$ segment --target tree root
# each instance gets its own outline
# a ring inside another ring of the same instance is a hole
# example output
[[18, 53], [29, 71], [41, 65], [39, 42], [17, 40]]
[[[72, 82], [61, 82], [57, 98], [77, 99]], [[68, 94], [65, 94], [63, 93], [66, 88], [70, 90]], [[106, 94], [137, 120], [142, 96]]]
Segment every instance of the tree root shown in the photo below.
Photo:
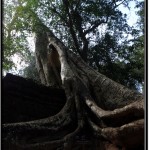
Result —
[[[133, 137], [137, 140], [142, 140], [139, 137], [144, 136], [144, 119], [137, 120], [133, 122], [129, 123], [119, 127], [114, 128], [110, 127], [102, 128], [99, 127], [93, 122], [89, 119], [88, 120], [89, 124], [93, 130], [96, 136], [105, 138], [106, 139], [117, 145], [125, 146], [123, 145], [127, 146], [127, 145], [128, 140], [125, 140], [129, 138], [127, 137]], [[145, 137], [141, 137], [143, 138]]]
[[[2, 125], [3, 131], [3, 139], [9, 140], [13, 140], [13, 138], [21, 138], [23, 134], [25, 134], [29, 133], [30, 136], [33, 137], [34, 133], [38, 133], [41, 134], [42, 132], [45, 133], [53, 134], [61, 131], [65, 128], [70, 125], [72, 121], [76, 119], [75, 116], [74, 118], [72, 117], [76, 114], [73, 115], [75, 109], [74, 108], [74, 103], [72, 99], [68, 99], [65, 105], [61, 111], [57, 114], [53, 116], [46, 118], [32, 121], [26, 122], [12, 123], [8, 124], [4, 124]], [[30, 134], [31, 130], [33, 135]]]
[[114, 109], [113, 111], [105, 110], [101, 109], [103, 108], [98, 107], [94, 101], [88, 98], [85, 98], [86, 103], [87, 105], [91, 110], [99, 119], [108, 118], [117, 118], [125, 116], [132, 113], [132, 114], [137, 116], [142, 117], [144, 116], [144, 102], [143, 100], [137, 101], [125, 106], [122, 108]]
[[26, 143], [24, 144], [16, 143], [14, 144], [18, 146], [16, 147], [20, 147], [20, 149], [24, 149], [28, 150], [37, 149], [35, 148], [40, 149], [42, 149], [46, 147], [57, 147], [59, 149], [63, 149], [69, 146], [67, 145], [71, 142], [73, 142], [73, 140], [78, 133], [82, 130], [83, 126], [83, 122], [81, 121], [77, 128], [72, 132], [65, 135], [64, 136], [63, 138], [55, 140], [51, 140], [46, 142], [31, 143], [33, 144]]
[[[2, 127], [5, 133], [2, 138], [10, 139], [7, 137], [16, 137], [15, 143], [21, 144], [26, 148], [33, 149], [37, 147], [42, 149], [45, 145], [48, 146], [57, 145], [64, 148], [66, 147], [68, 142], [72, 141], [77, 134], [82, 130], [85, 125], [86, 120], [96, 136], [101, 137], [117, 145], [121, 145], [123, 147], [128, 147], [128, 145], [134, 146], [134, 144], [130, 143], [132, 138], [135, 139], [135, 144], [140, 143], [139, 140], [143, 139], [144, 129], [144, 103], [143, 96], [140, 94], [130, 90], [99, 73], [91, 68], [87, 65], [81, 60], [76, 57], [73, 53], [69, 52], [67, 54], [67, 49], [50, 31], [50, 42], [55, 48], [58, 52], [61, 66], [61, 77], [62, 85], [66, 93], [67, 101], [65, 105], [59, 113], [53, 116], [43, 119], [36, 120], [27, 122], [23, 122], [11, 124], [4, 124]], [[113, 127], [113, 120], [118, 119], [122, 120], [129, 115], [134, 116], [131, 120], [122, 124], [117, 124], [118, 122]], [[116, 104], [114, 109], [108, 109], [111, 107], [107, 107], [104, 110], [103, 103], [111, 105], [114, 101]], [[90, 91], [89, 85], [91, 85], [93, 90], [93, 96]], [[112, 119], [109, 127], [106, 122], [110, 120], [108, 119]], [[91, 117], [91, 111], [96, 117]], [[22, 138], [24, 142], [22, 144], [21, 140]], [[90, 112], [86, 110], [90, 108]], [[74, 125], [73, 129], [70, 125]], [[68, 64], [69, 61], [73, 63]], [[94, 121], [97, 119], [99, 121]]]

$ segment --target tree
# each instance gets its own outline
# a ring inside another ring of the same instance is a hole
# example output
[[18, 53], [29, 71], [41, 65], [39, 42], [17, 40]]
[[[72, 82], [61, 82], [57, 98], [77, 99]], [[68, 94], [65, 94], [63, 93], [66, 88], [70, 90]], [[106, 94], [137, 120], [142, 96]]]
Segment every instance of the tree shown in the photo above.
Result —
[[[60, 19], [68, 19], [65, 25], [69, 26], [70, 33], [74, 43], [72, 48], [65, 46], [41, 20], [31, 8], [27, 7], [23, 8], [21, 5], [22, 9], [28, 8], [29, 14], [34, 16], [31, 20], [31, 24], [30, 28], [35, 32], [35, 54], [38, 72], [42, 83], [45, 85], [64, 89], [67, 98], [66, 103], [62, 110], [57, 114], [44, 119], [41, 119], [33, 121], [8, 124], [3, 124], [3, 132], [4, 130], [3, 138], [6, 140], [15, 144], [22, 144], [19, 143], [22, 138], [25, 142], [22, 146], [22, 148], [30, 149], [44, 149], [48, 146], [56, 145], [65, 149], [68, 149], [76, 135], [86, 127], [91, 131], [94, 137], [100, 141], [106, 141], [114, 144], [115, 148], [120, 147], [127, 149], [137, 148], [139, 144], [143, 144], [144, 134], [144, 102], [143, 95], [135, 91], [129, 89], [105, 76], [92, 68], [86, 63], [88, 58], [87, 54], [88, 50], [88, 42], [85, 34], [94, 30], [102, 22], [100, 21], [106, 22], [108, 18], [107, 17], [102, 18], [102, 20], [92, 21], [93, 24], [83, 33], [81, 26], [81, 17], [78, 13], [73, 15], [72, 13], [76, 13], [76, 9], [81, 10], [78, 8], [89, 9], [88, 1], [84, 1], [87, 3], [80, 3], [80, 1], [71, 1], [63, 0], [64, 7], [59, 6], [62, 13], [56, 11], [56, 9], [51, 9], [62, 18], [65, 11], [66, 17]], [[105, 10], [110, 6], [110, 2], [100, 1], [101, 5], [106, 7]], [[114, 0], [112, 3], [114, 7], [118, 5]], [[92, 5], [96, 6], [96, 3], [91, 3], [94, 1], [89, 1]], [[106, 34], [105, 38], [110, 38], [109, 34]], [[28, 139], [36, 139], [33, 141], [28, 141]], [[38, 140], [34, 137], [38, 135]], [[114, 12], [109, 13], [108, 17]], [[45, 140], [43, 142], [42, 140], [44, 136]], [[84, 18], [88, 20], [88, 16]], [[75, 51], [71, 50], [75, 47]], [[74, 53], [78, 51], [78, 55]], [[80, 39], [82, 44], [79, 44]], [[28, 135], [24, 134], [28, 132]], [[109, 149], [104, 146], [105, 149]], [[46, 6], [47, 4], [44, 0]], [[71, 3], [75, 5], [70, 5]], [[105, 13], [106, 11], [100, 13]], [[76, 17], [75, 19], [71, 17]]]
[[[131, 148], [138, 144], [141, 136], [143, 136], [144, 132], [143, 127], [144, 129], [144, 103], [142, 95], [134, 91], [132, 91], [104, 76], [91, 68], [83, 61], [70, 51], [55, 37], [53, 33], [49, 31], [49, 35], [50, 43], [55, 49], [54, 49], [58, 54], [61, 67], [60, 78], [61, 81], [67, 97], [66, 103], [61, 112], [55, 115], [48, 118], [42, 119], [35, 121], [19, 123], [9, 124], [3, 124], [3, 130], [7, 133], [13, 134], [11, 136], [8, 134], [4, 135], [8, 138], [12, 136], [20, 138], [23, 137], [23, 133], [33, 130], [33, 132], [27, 136], [34, 139], [35, 132], [37, 134], [43, 132], [49, 133], [50, 137], [54, 134], [58, 135], [54, 139], [50, 139], [49, 144], [57, 144], [68, 142], [87, 124], [91, 127], [96, 136], [105, 138], [113, 143], [122, 147]], [[46, 59], [44, 53], [42, 57], [37, 57], [38, 60], [40, 76], [43, 82], [50, 84], [48, 78], [56, 76], [55, 71], [54, 73], [52, 68], [50, 71], [51, 65]], [[76, 122], [76, 129], [73, 129], [72, 133], [65, 134], [60, 138], [59, 132], [60, 134], [69, 123]], [[43, 34], [43, 29], [41, 34], [39, 34], [40, 39], [37, 38], [36, 44], [38, 52], [42, 49], [45, 41], [44, 36], [47, 34]], [[136, 142], [132, 146], [125, 140], [129, 138], [134, 137]], [[118, 122], [118, 118], [127, 117], [132, 114], [133, 118], [125, 120], [121, 119]], [[31, 143], [30, 147], [34, 148], [38, 147], [42, 147], [42, 143], [38, 145]], [[95, 122], [91, 116], [91, 112], [95, 116], [97, 121]], [[108, 122], [113, 119], [113, 124]], [[94, 92], [91, 94], [91, 90]], [[44, 61], [47, 62], [45, 65]], [[44, 41], [40, 41], [43, 39]], [[15, 132], [8, 132], [13, 131]]]
[[[10, 64], [11, 57], [14, 53], [21, 54], [22, 58], [27, 60], [30, 59], [31, 52], [29, 50], [25, 37], [30, 36], [34, 33], [36, 29], [35, 25], [36, 25], [38, 21], [41, 21], [59, 37], [63, 41], [66, 46], [77, 54], [81, 56], [90, 66], [98, 70], [110, 78], [130, 88], [137, 89], [144, 79], [143, 70], [143, 60], [140, 64], [135, 61], [133, 66], [131, 55], [132, 56], [136, 55], [133, 48], [131, 48], [131, 41], [128, 41], [128, 37], [131, 33], [135, 38], [135, 34], [132, 34], [132, 28], [128, 25], [126, 20], [127, 16], [120, 11], [119, 6], [122, 5], [128, 7], [130, 0], [126, 1], [119, 1], [121, 0], [113, 1], [67, 1], [32, 1], [28, 2], [24, 0], [20, 1], [8, 2], [12, 0], [8, 0], [5, 4], [4, 23], [4, 31], [5, 35], [4, 41], [9, 41], [4, 44], [5, 49], [3, 57], [3, 68], [7, 70], [11, 68], [13, 64], [11, 60]], [[141, 75], [137, 77], [137, 71], [133, 72], [134, 69], [140, 71]], [[142, 59], [143, 56], [141, 55], [138, 59]]]

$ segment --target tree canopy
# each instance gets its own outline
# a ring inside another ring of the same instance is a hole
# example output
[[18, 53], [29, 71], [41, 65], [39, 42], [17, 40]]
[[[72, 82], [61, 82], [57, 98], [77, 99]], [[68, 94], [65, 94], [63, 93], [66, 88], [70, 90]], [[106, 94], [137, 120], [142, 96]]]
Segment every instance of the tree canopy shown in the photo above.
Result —
[[[140, 9], [137, 12], [140, 18], [137, 23], [137, 27], [132, 27], [127, 24], [127, 14], [124, 14], [118, 7], [122, 5], [129, 9], [131, 0], [114, 0], [116, 1], [108, 0], [76, 0], [39, 0], [33, 0], [29, 1], [25, 0], [17, 0], [15, 1], [8, 0], [4, 1], [3, 22], [3, 70], [10, 70], [14, 64], [11, 57], [17, 54], [22, 58], [22, 61], [24, 61], [30, 65], [24, 70], [24, 76], [29, 77], [35, 77], [36, 72], [34, 57], [34, 53], [29, 48], [29, 44], [26, 38], [33, 36], [36, 30], [40, 30], [42, 24], [46, 30], [47, 27], [52, 30], [58, 38], [62, 40], [69, 49], [81, 56], [81, 58], [91, 66], [112, 79], [131, 88], [137, 89], [144, 84], [144, 2], [134, 1], [137, 3], [136, 7]], [[35, 70], [34, 73], [30, 70]], [[38, 80], [38, 74], [36, 74], [37, 78]]]

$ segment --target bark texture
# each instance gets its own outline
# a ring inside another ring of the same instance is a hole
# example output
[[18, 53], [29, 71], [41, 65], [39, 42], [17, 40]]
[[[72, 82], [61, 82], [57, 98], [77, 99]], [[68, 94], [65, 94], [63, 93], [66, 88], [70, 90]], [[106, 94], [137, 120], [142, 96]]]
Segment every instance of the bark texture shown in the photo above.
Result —
[[84, 148], [84, 144], [79, 144], [78, 137], [80, 141], [83, 134], [89, 141], [89, 145], [95, 143], [96, 147], [93, 146], [92, 150], [100, 149], [104, 150], [137, 149], [144, 145], [144, 102], [143, 95], [127, 88], [115, 82], [88, 66], [81, 58], [76, 56], [73, 52], [69, 51], [65, 45], [50, 31], [48, 32], [39, 32], [36, 36], [36, 56], [37, 66], [42, 83], [48, 86], [54, 86], [61, 89], [64, 89], [66, 97], [66, 102], [63, 108], [56, 114], [47, 118], [24, 122], [4, 124], [2, 126], [4, 131], [3, 138], [5, 142], [8, 142], [16, 146], [16, 149], [58, 149], [88, 149], [88, 143]]

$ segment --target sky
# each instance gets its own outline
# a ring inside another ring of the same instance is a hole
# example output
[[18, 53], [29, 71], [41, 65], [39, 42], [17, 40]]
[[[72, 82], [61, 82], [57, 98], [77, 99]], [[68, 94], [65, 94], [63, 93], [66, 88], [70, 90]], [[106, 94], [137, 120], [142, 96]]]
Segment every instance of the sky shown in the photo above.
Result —
[[[120, 4], [119, 8], [122, 12], [127, 14], [127, 21], [130, 26], [134, 26], [136, 24], [138, 17], [135, 12], [139, 9], [136, 9], [135, 7], [135, 3], [133, 0], [132, 3], [131, 1], [129, 5], [130, 9], [129, 11], [129, 9], [124, 7], [121, 5]], [[22, 62], [18, 55], [14, 55], [12, 59], [13, 59], [13, 60], [16, 65], [17, 69], [16, 68], [12, 68], [12, 71], [11, 69], [10, 73], [17, 74], [18, 74], [18, 70], [20, 70], [27, 66], [24, 62]], [[30, 46], [29, 46], [32, 51], [34, 51], [35, 48], [34, 43], [34, 37], [28, 37], [27, 39]], [[141, 1], [143, 0], [138, 0]]]
[[[121, 7], [119, 7], [122, 12], [127, 14], [127, 16], [128, 20], [127, 20], [129, 25], [131, 26], [135, 25], [135, 24], [137, 21], [138, 17], [135, 12], [139, 9], [135, 8], [135, 3], [133, 0], [132, 3], [131, 1], [129, 5], [130, 9], [130, 10], [127, 8], [126, 8], [121, 5], [119, 6]], [[140, 0], [138, 1], [143, 1], [141, 0]]]

